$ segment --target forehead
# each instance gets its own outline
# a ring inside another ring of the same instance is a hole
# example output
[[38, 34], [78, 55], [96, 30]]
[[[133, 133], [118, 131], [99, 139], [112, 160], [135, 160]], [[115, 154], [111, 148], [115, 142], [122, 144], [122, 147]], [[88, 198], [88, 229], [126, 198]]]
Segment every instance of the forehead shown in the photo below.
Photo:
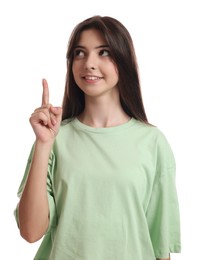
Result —
[[102, 45], [106, 44], [106, 41], [104, 36], [102, 32], [96, 29], [88, 29], [81, 32], [81, 33], [77, 44], [80, 45], [84, 45], [82, 46], [89, 45]]

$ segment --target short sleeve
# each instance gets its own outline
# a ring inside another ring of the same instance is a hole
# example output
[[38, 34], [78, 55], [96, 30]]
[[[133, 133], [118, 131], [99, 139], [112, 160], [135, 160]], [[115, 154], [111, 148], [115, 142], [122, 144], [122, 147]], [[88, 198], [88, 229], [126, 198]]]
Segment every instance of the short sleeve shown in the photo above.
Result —
[[[55, 164], [55, 157], [53, 153], [51, 151], [51, 154], [48, 163], [47, 183], [47, 192], [49, 207], [49, 224], [47, 232], [49, 232], [52, 227], [55, 226], [56, 222], [56, 210], [54, 197], [53, 186], [53, 175]], [[21, 182], [18, 190], [17, 195], [20, 199], [21, 196], [28, 176], [31, 165], [33, 155], [34, 151], [34, 144], [29, 155], [25, 170], [24, 175]], [[18, 205], [17, 205], [14, 211], [14, 215], [18, 226], [19, 228], [18, 213]]]
[[48, 166], [47, 183], [47, 191], [49, 206], [49, 226], [47, 232], [49, 232], [56, 224], [56, 211], [55, 200], [53, 188], [53, 178], [55, 166], [55, 156], [52, 151], [49, 159]]
[[176, 168], [174, 156], [168, 142], [167, 142], [166, 138], [162, 135], [158, 141], [157, 148], [156, 176], [156, 177], [146, 215], [151, 239], [156, 258], [168, 258], [169, 253], [179, 253], [181, 249], [180, 236], [180, 219], [178, 198], [177, 194], [176, 185]]

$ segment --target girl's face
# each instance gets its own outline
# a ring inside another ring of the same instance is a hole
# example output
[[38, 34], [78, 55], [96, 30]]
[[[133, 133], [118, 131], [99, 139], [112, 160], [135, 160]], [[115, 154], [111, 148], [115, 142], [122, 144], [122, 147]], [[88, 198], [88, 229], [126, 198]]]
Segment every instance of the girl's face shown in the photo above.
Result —
[[76, 83], [83, 92], [88, 96], [96, 96], [109, 95], [114, 93], [112, 92], [118, 92], [117, 84], [118, 82], [118, 72], [116, 67], [110, 55], [110, 50], [101, 32], [95, 29], [89, 29], [82, 32], [78, 43], [74, 51], [74, 57], [72, 69], [74, 77]]

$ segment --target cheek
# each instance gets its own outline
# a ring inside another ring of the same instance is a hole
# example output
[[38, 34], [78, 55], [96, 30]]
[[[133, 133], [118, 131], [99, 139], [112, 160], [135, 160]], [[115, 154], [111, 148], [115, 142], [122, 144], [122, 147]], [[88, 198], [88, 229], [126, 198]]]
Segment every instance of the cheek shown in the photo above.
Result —
[[114, 77], [112, 78], [116, 77], [114, 78], [119, 78], [118, 68], [117, 67], [115, 63], [112, 62], [108, 64], [107, 71], [110, 71], [112, 76]]
[[113, 73], [111, 73], [114, 80], [116, 80], [118, 83], [119, 78], [119, 74], [117, 69], [118, 68], [115, 67], [111, 68], [111, 72]]
[[72, 72], [74, 79], [76, 82], [77, 84], [78, 82], [76, 81], [79, 81], [80, 69], [80, 68], [77, 63], [74, 63], [72, 66]]
[[75, 73], [78, 72], [82, 65], [80, 61], [75, 61], [77, 60], [73, 61], [72, 65], [72, 69]]
[[78, 63], [74, 62], [72, 65], [72, 72], [74, 79], [75, 82], [79, 87], [80, 83], [80, 65]]
[[75, 77], [76, 72], [77, 68], [76, 70], [76, 64], [74, 62], [72, 65], [72, 72]]
[[113, 64], [115, 72], [116, 72], [117, 77], [119, 77], [119, 74], [118, 69], [116, 65], [117, 64]]

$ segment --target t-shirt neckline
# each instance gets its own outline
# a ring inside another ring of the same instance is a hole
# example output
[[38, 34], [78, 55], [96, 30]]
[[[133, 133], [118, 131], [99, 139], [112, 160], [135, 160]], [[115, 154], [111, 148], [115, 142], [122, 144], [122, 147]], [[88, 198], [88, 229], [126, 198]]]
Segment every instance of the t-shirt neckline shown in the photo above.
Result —
[[74, 127], [78, 128], [83, 131], [87, 132], [100, 133], [98, 134], [105, 133], [112, 133], [124, 130], [128, 128], [129, 128], [134, 125], [136, 120], [133, 118], [130, 119], [126, 122], [122, 124], [115, 126], [99, 128], [92, 127], [83, 123], [76, 117], [72, 122], [72, 123], [74, 126]]

